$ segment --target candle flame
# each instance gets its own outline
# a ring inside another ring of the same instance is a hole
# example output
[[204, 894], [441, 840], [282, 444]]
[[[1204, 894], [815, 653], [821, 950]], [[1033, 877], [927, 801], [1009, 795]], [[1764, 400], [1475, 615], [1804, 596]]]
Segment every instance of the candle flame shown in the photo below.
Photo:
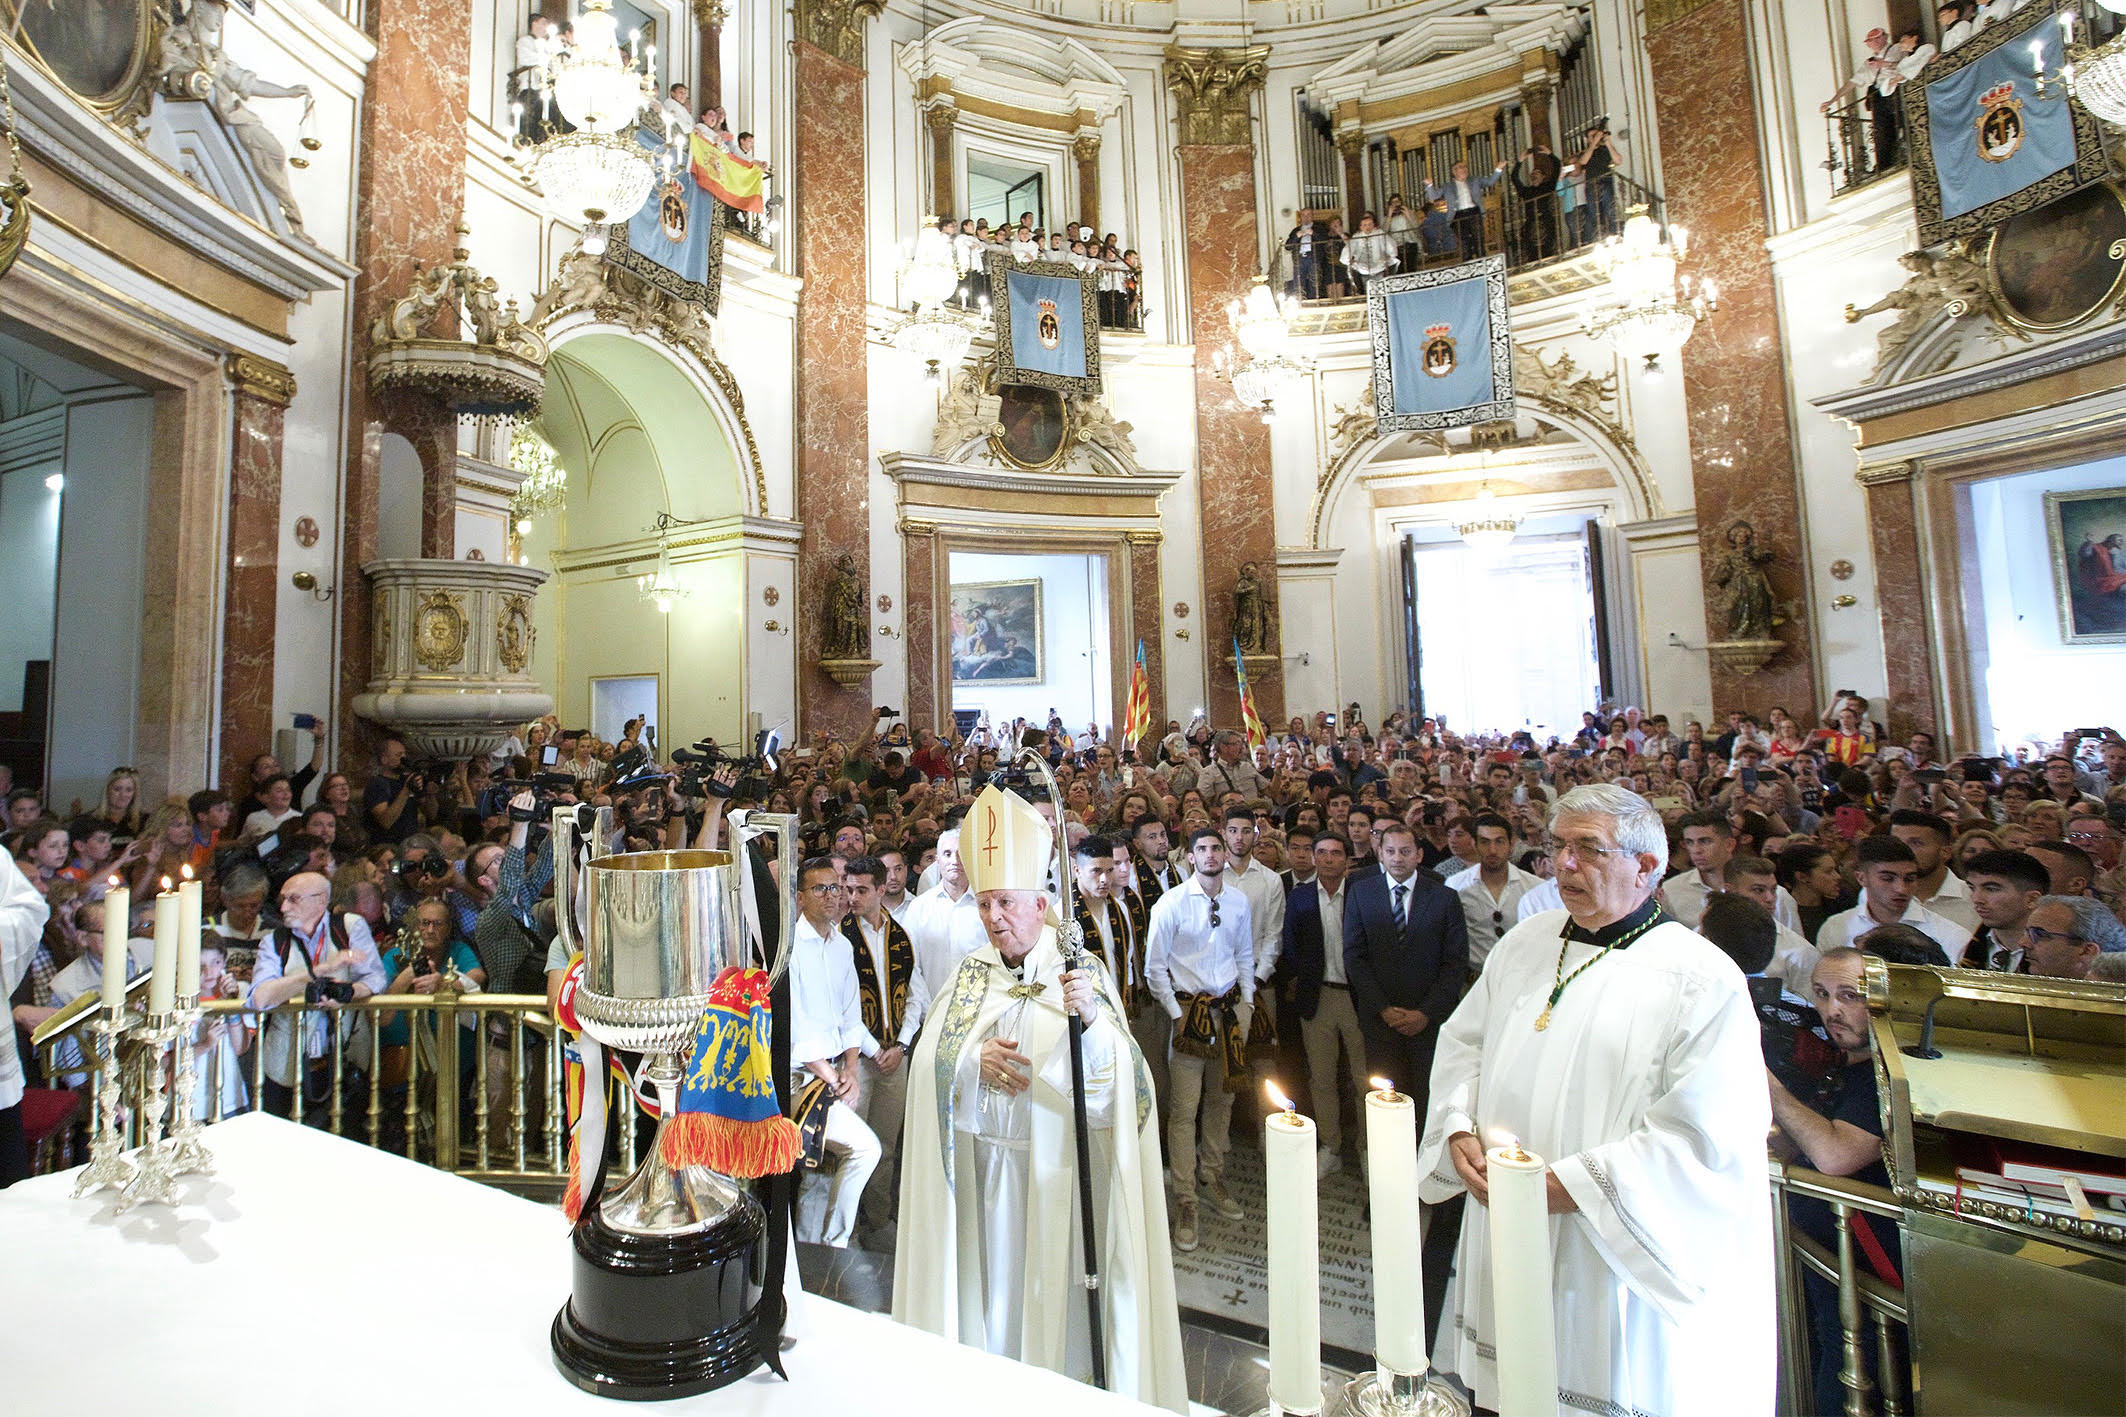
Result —
[[121, 877], [114, 873], [107, 879], [107, 889], [116, 888], [121, 884]]
[[1392, 1093], [1396, 1090], [1391, 1079], [1379, 1076], [1373, 1076], [1369, 1080], [1372, 1087], [1377, 1091], [1388, 1093]]
[[1282, 1092], [1273, 1079], [1265, 1082], [1265, 1090], [1272, 1103], [1287, 1113], [1294, 1111], [1295, 1105], [1292, 1099]]
[[1518, 1138], [1514, 1133], [1502, 1128], [1491, 1128], [1487, 1134], [1490, 1139], [1492, 1149], [1507, 1152], [1515, 1161], [1524, 1161], [1529, 1159]]
[[166, 875], [161, 878], [161, 888], [163, 892], [171, 891], [173, 883], [171, 878]]
[[193, 869], [187, 863], [181, 866], [181, 879], [188, 882], [193, 879], [194, 875]]

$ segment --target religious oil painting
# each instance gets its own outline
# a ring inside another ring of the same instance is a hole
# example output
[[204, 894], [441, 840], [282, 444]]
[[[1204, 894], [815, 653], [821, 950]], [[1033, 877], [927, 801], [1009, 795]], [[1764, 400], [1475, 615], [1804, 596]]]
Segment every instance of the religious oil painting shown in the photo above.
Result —
[[1013, 465], [1028, 470], [1047, 470], [1060, 461], [1065, 450], [1068, 421], [1064, 396], [1056, 390], [1023, 384], [1006, 384], [998, 388], [999, 407], [996, 432], [991, 439], [992, 449]]
[[2045, 520], [2061, 617], [2062, 641], [2068, 644], [2126, 644], [2126, 487], [2086, 492], [2045, 494]]
[[120, 100], [135, 82], [145, 61], [154, 0], [0, 0], [0, 20], [69, 91], [90, 103], [107, 104]]
[[2087, 187], [2039, 210], [2011, 219], [1996, 230], [1988, 249], [1988, 272], [1998, 298], [2016, 324], [2032, 330], [2052, 330], [2073, 326], [2099, 313], [2115, 298], [2126, 269], [2126, 206], [2113, 186]]
[[998, 685], [1032, 685], [1044, 682], [1042, 638], [1042, 583], [1038, 580], [1006, 581], [958, 584], [950, 587], [953, 682]]

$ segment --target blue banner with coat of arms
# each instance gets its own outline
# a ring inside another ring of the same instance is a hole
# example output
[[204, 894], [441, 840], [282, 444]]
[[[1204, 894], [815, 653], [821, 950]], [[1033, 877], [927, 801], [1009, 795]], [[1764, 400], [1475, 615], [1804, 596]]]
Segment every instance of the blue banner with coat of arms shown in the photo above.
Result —
[[2033, 5], [1989, 26], [1959, 48], [1930, 62], [1917, 81], [1901, 89], [1913, 175], [1914, 200], [1921, 246], [1975, 233], [2055, 200], [2105, 175], [2101, 146], [2093, 120], [2069, 99], [2060, 77], [2067, 47], [2058, 9]]
[[[683, 149], [668, 172], [660, 165], [660, 175], [646, 200], [625, 225], [613, 228], [605, 258], [677, 299], [704, 305], [710, 317], [716, 315], [720, 293], [721, 255], [720, 203], [695, 178]], [[637, 131], [637, 140], [662, 157], [665, 145], [646, 131]]]
[[1445, 270], [1419, 271], [1370, 281], [1366, 297], [1374, 355], [1376, 415], [1382, 430], [1439, 429], [1512, 418], [1514, 406], [1503, 256], [1492, 256]]
[[1066, 263], [1040, 261], [1022, 262], [994, 252], [985, 261], [999, 348], [999, 382], [1050, 388], [1062, 393], [1099, 394], [1099, 332], [1096, 293], [1092, 278]]

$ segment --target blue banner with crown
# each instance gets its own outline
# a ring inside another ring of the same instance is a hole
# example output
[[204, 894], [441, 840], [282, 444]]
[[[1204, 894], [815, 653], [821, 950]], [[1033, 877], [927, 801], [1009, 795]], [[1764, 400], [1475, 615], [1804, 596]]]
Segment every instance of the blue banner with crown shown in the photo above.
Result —
[[1458, 266], [1377, 278], [1369, 282], [1366, 296], [1374, 362], [1375, 411], [1380, 431], [1433, 430], [1510, 419], [1515, 413], [1504, 257], [1494, 255]]
[[990, 254], [987, 267], [997, 339], [1000, 384], [1021, 384], [1096, 396], [1100, 390], [1097, 290], [1094, 278], [1063, 262], [1019, 262], [1005, 254]]
[[2061, 76], [2066, 51], [2065, 10], [2035, 3], [1992, 24], [1952, 52], [1933, 59], [1917, 79], [1899, 89], [1906, 123], [1919, 242], [1923, 247], [1988, 230], [2008, 218], [2041, 207], [2105, 177], [2106, 166], [2096, 122], [2070, 99]]
[[613, 226], [604, 258], [677, 300], [699, 304], [711, 318], [719, 313], [723, 232], [720, 204], [698, 181], [681, 147], [670, 147], [646, 130], [637, 130], [635, 137], [659, 163], [659, 174], [651, 193], [629, 221]]

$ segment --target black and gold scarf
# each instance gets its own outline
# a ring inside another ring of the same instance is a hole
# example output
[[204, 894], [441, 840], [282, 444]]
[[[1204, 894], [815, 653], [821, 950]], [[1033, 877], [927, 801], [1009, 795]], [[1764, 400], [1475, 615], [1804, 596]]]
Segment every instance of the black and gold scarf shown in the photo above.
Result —
[[1240, 996], [1237, 985], [1222, 995], [1181, 993], [1177, 997], [1184, 1007], [1183, 1017], [1175, 1024], [1172, 1046], [1175, 1051], [1188, 1056], [1204, 1058], [1222, 1057], [1228, 1087], [1245, 1080], [1247, 1041], [1237, 1027], [1237, 1012]]
[[1135, 1010], [1142, 967], [1136, 923], [1126, 906], [1109, 898], [1109, 923], [1114, 935], [1112, 956], [1103, 951], [1099, 929], [1088, 899], [1080, 894], [1075, 900], [1077, 919], [1087, 950], [1105, 959], [1122, 999], [1125, 1014]]
[[842, 933], [850, 941], [859, 988], [863, 1024], [882, 1049], [895, 1046], [903, 1023], [909, 989], [916, 968], [911, 938], [889, 913], [885, 917], [887, 980], [882, 991], [872, 955], [859, 918], [852, 913], [843, 920]]

